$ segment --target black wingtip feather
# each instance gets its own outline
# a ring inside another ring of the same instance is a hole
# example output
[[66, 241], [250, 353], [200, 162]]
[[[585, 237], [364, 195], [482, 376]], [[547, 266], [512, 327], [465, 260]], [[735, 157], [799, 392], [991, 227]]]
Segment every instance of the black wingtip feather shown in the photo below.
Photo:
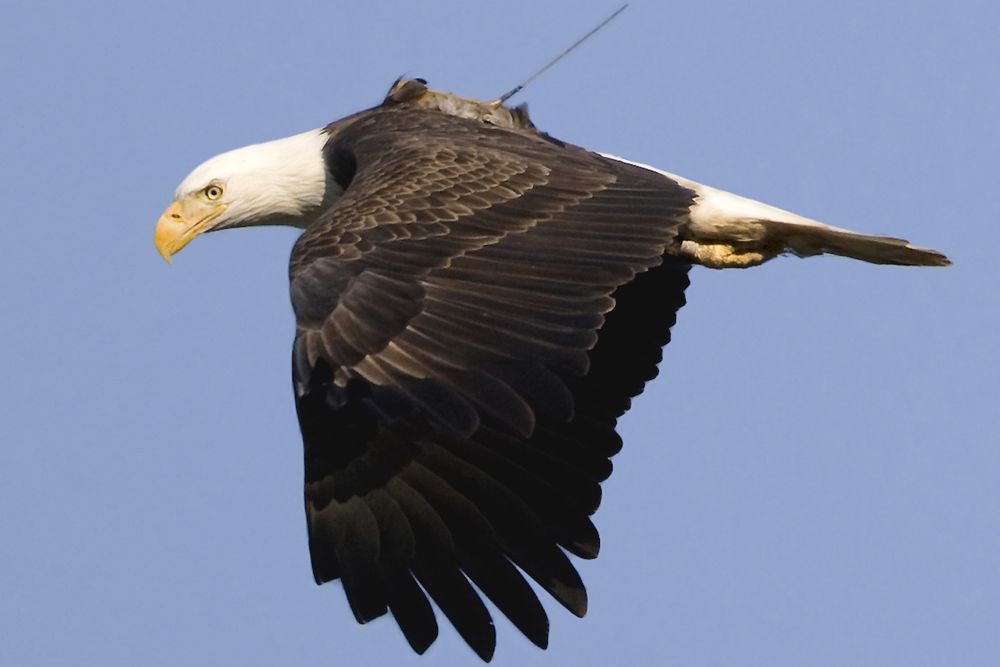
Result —
[[459, 560], [464, 570], [475, 584], [520, 631], [527, 638], [533, 643], [543, 649], [547, 647], [549, 627], [548, 617], [534, 592], [514, 566], [497, 551], [495, 544], [491, 544], [478, 548], [472, 545], [459, 551]]
[[402, 569], [390, 576], [389, 607], [407, 642], [416, 653], [423, 654], [436, 640], [439, 630], [434, 612], [424, 592], [407, 569]]
[[414, 574], [466, 643], [485, 662], [489, 662], [494, 654], [496, 642], [495, 627], [487, 609], [468, 581], [459, 570], [456, 564], [445, 559], [420, 558], [414, 565]]

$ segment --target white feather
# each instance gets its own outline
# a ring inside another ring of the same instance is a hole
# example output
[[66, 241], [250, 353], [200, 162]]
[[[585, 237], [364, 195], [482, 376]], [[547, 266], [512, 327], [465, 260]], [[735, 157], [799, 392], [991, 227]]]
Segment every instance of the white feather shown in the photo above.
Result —
[[680, 249], [695, 262], [714, 268], [743, 268], [759, 264], [787, 251], [802, 256], [830, 253], [875, 263], [890, 264], [943, 266], [950, 263], [945, 256], [934, 250], [916, 247], [901, 239], [870, 235], [828, 225], [757, 201], [707, 186], [645, 164], [602, 153], [603, 157], [657, 173], [695, 192], [695, 198], [689, 210]]
[[195, 168], [178, 187], [175, 198], [180, 200], [214, 183], [222, 185], [224, 192], [221, 202], [227, 205], [225, 213], [217, 222], [215, 229], [262, 224], [273, 224], [306, 227], [314, 218], [314, 214], [343, 191], [328, 175], [323, 156], [323, 149], [328, 137], [322, 130], [317, 129], [276, 140], [247, 146], [216, 155]]

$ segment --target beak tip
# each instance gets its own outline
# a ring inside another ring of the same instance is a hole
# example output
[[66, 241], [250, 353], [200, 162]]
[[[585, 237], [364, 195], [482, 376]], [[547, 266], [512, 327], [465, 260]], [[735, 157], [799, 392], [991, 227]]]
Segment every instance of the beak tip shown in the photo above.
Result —
[[162, 240], [158, 233], [154, 241], [155, 246], [158, 253], [168, 264], [172, 264], [172, 254], [169, 249], [169, 243]]
[[154, 244], [156, 249], [159, 254], [168, 264], [172, 262], [172, 256], [175, 250], [175, 241], [180, 237], [185, 227], [169, 217], [167, 211], [158, 221], [154, 231]]

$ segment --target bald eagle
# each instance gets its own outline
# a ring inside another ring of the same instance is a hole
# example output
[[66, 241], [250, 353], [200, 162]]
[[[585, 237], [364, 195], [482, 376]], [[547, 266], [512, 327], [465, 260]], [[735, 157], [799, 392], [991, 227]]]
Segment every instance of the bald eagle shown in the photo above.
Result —
[[525, 574], [577, 617], [588, 609], [585, 587], [567, 554], [588, 559], [598, 556], [599, 536], [591, 520], [621, 441], [615, 423], [656, 372], [694, 263], [714, 268], [755, 266], [785, 252], [803, 256], [831, 253], [881, 264], [945, 266], [945, 255], [898, 240], [835, 228], [640, 164], [567, 144], [535, 129], [525, 110], [429, 90], [423, 80], [396, 81], [383, 103], [313, 131], [224, 153], [206, 161], [185, 178], [155, 228], [155, 245], [166, 260], [201, 233], [249, 225], [289, 225], [302, 228], [290, 260], [291, 299], [297, 322], [292, 358], [294, 392], [305, 452], [305, 509], [313, 574], [317, 583], [340, 579], [354, 617], [363, 624], [390, 611], [411, 647], [421, 654], [439, 634], [431, 599], [473, 650], [487, 662], [496, 648], [493, 621], [480, 595], [487, 596], [533, 644], [547, 646], [548, 618]]

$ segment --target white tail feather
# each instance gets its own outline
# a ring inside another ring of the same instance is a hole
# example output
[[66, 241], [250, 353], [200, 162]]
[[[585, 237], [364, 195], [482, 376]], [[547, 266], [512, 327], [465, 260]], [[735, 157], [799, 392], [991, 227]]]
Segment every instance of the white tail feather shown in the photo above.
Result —
[[688, 213], [688, 222], [683, 231], [681, 250], [695, 261], [713, 268], [742, 268], [759, 264], [780, 254], [790, 252], [800, 256], [808, 256], [829, 253], [873, 263], [918, 266], [945, 266], [951, 263], [941, 252], [911, 245], [905, 240], [882, 236], [869, 235], [827, 225], [766, 204], [707, 186], [653, 167], [604, 153], [607, 158], [655, 172], [695, 192], [697, 196]]

